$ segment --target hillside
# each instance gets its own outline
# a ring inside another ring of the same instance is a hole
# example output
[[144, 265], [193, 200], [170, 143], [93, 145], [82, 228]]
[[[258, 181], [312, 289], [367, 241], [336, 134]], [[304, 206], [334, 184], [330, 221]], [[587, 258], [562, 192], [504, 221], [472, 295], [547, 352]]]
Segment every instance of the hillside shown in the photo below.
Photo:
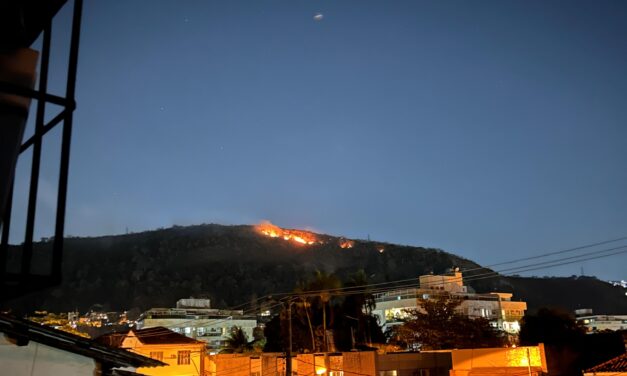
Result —
[[[270, 227], [260, 229], [253, 226], [226, 226], [211, 224], [164, 229], [125, 235], [85, 238], [70, 238], [66, 240], [63, 285], [9, 302], [5, 306], [20, 311], [43, 309], [54, 311], [86, 310], [96, 303], [112, 310], [172, 306], [179, 298], [193, 296], [208, 296], [217, 308], [231, 307], [271, 293], [292, 291], [299, 282], [307, 278], [317, 269], [335, 273], [342, 278], [360, 269], [365, 270], [372, 283], [412, 278], [431, 272], [442, 273], [451, 266], [458, 266], [463, 270], [474, 269], [464, 277], [487, 272], [474, 262], [441, 250], [368, 241], [353, 240], [295, 230], [286, 230]], [[560, 306], [569, 309], [585, 306], [604, 313], [627, 312], [627, 302], [622, 289], [593, 279], [546, 279], [496, 277], [468, 282], [478, 292], [499, 290], [515, 292], [515, 298], [528, 300], [531, 309], [546, 305]], [[40, 242], [35, 247], [35, 260], [45, 266], [50, 243]], [[17, 260], [18, 252], [13, 248], [9, 265]]]

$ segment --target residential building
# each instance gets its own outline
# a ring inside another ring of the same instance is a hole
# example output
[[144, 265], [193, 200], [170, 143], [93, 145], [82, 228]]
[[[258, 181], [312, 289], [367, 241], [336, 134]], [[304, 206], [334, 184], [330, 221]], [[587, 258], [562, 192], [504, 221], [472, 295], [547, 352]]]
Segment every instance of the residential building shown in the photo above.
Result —
[[594, 315], [592, 309], [580, 309], [575, 311], [577, 321], [585, 327], [588, 333], [595, 333], [609, 330], [610, 331], [627, 330], [627, 315]]
[[443, 275], [425, 275], [419, 277], [419, 287], [402, 289], [375, 294], [376, 307], [372, 312], [378, 316], [384, 330], [399, 324], [401, 319], [408, 314], [404, 310], [413, 309], [419, 309], [421, 299], [428, 299], [439, 294], [448, 294], [462, 301], [458, 308], [459, 312], [471, 318], [482, 317], [489, 320], [493, 326], [510, 334], [517, 334], [520, 329], [520, 320], [524, 315], [527, 308], [526, 302], [512, 300], [512, 294], [496, 292], [481, 294], [469, 292], [468, 287], [464, 285], [462, 273], [457, 269]]
[[0, 363], [2, 367], [0, 373], [4, 375], [23, 376], [66, 375], [70, 376], [117, 375], [135, 375], [137, 369], [155, 370], [164, 365], [163, 362], [121, 349], [110, 347], [97, 342], [43, 325], [13, 317], [8, 315], [0, 314], [0, 349]]
[[253, 337], [253, 332], [257, 325], [256, 316], [244, 315], [242, 310], [223, 310], [210, 308], [210, 299], [191, 299], [182, 299], [177, 302], [176, 308], [153, 308], [142, 314], [137, 323], [138, 328], [165, 327], [173, 331], [206, 343], [209, 348], [216, 349], [222, 348], [233, 327], [241, 327], [251, 341]]
[[155, 327], [146, 329], [131, 330], [126, 333], [113, 333], [98, 338], [98, 342], [114, 347], [122, 348], [165, 363], [166, 366], [159, 368], [138, 368], [138, 372], [146, 375], [157, 376], [175, 375], [180, 376], [203, 376], [206, 350], [205, 343], [161, 327]]

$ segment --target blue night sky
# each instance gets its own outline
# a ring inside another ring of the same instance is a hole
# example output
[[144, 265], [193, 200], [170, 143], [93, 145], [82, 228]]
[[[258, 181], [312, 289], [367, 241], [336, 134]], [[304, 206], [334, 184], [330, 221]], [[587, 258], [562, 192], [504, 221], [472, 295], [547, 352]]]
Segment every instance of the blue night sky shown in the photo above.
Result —
[[[440, 248], [486, 264], [627, 236], [627, 1], [351, 1], [347, 0], [101, 1], [86, 1], [84, 7], [71, 164], [66, 235], [92, 236], [199, 223], [250, 224], [266, 219], [282, 227], [305, 228], [336, 235]], [[58, 141], [47, 141], [36, 236], [50, 236], [58, 172]], [[627, 253], [617, 256], [528, 273], [534, 275], [567, 275], [583, 273], [609, 279], [626, 279]], [[55, 20], [52, 90], [63, 95], [71, 8], [66, 6]], [[13, 241], [22, 241], [29, 159], [26, 155], [18, 165]], [[319, 12], [325, 16], [320, 22], [312, 18]]]

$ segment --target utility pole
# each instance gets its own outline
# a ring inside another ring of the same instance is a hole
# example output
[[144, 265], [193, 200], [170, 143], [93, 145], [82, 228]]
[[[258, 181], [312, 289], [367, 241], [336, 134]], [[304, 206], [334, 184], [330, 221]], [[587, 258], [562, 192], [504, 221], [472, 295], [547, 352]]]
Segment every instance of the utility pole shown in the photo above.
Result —
[[288, 349], [286, 355], [286, 376], [292, 376], [292, 332], [291, 309], [291, 302], [288, 302], [288, 326], [289, 340]]
[[526, 352], [527, 352], [528, 368], [528, 375], [531, 376], [532, 376], [531, 370], [531, 366], [530, 351], [529, 347], [527, 347]]

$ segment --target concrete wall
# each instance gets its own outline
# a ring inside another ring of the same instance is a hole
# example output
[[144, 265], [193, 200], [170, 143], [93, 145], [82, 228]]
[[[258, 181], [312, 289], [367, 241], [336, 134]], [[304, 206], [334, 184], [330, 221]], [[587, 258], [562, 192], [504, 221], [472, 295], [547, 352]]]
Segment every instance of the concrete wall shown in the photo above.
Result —
[[451, 375], [470, 375], [472, 370], [484, 372], [492, 369], [494, 374], [501, 374], [496, 369], [517, 368], [521, 368], [530, 369], [535, 372], [547, 371], [546, 360], [542, 346], [528, 346], [530, 347], [506, 348], [471, 349], [455, 350], [451, 350], [452, 362], [452, 370]]
[[[520, 375], [527, 375], [529, 370], [535, 375], [546, 371], [546, 361], [542, 347], [532, 347], [455, 350], [435, 351], [416, 353], [400, 353], [378, 354], [374, 351], [362, 352], [300, 354], [293, 357], [293, 371], [299, 376], [436, 376]], [[244, 355], [240, 354], [219, 354], [210, 357], [209, 363], [206, 368], [209, 376], [285, 376], [285, 357], [281, 354]]]
[[37, 343], [32, 341], [26, 346], [17, 346], [0, 333], [0, 375], [23, 376], [46, 376], [50, 375], [79, 376], [93, 376], [98, 367], [95, 361], [90, 358]]
[[384, 371], [384, 375], [397, 376], [413, 376], [422, 374], [432, 376], [448, 375], [452, 365], [450, 352], [426, 352], [424, 353], [399, 353], [381, 354], [376, 356], [376, 369], [379, 375]]
[[[449, 352], [432, 353], [379, 354], [372, 351], [366, 352], [299, 354], [293, 357], [293, 372], [300, 376], [378, 376], [382, 375], [399, 376], [413, 376], [420, 375], [419, 370], [430, 370], [429, 376], [448, 376], [448, 372], [451, 367], [451, 357]], [[212, 376], [256, 376], [258, 371], [258, 376], [285, 376], [285, 359], [283, 354], [268, 354], [254, 355], [232, 354], [220, 354], [207, 357], [209, 360], [206, 366], [207, 373]]]
[[463, 284], [462, 273], [460, 272], [456, 272], [451, 275], [424, 275], [419, 277], [420, 288], [424, 289], [441, 290], [449, 292], [458, 293], [466, 292], [467, 290]]
[[[285, 376], [285, 359], [282, 354], [272, 353], [264, 353], [258, 355], [236, 354], [220, 354], [208, 356], [205, 369], [207, 375], [218, 376], [274, 376], [281, 375]], [[294, 358], [294, 372], [298, 362]]]

